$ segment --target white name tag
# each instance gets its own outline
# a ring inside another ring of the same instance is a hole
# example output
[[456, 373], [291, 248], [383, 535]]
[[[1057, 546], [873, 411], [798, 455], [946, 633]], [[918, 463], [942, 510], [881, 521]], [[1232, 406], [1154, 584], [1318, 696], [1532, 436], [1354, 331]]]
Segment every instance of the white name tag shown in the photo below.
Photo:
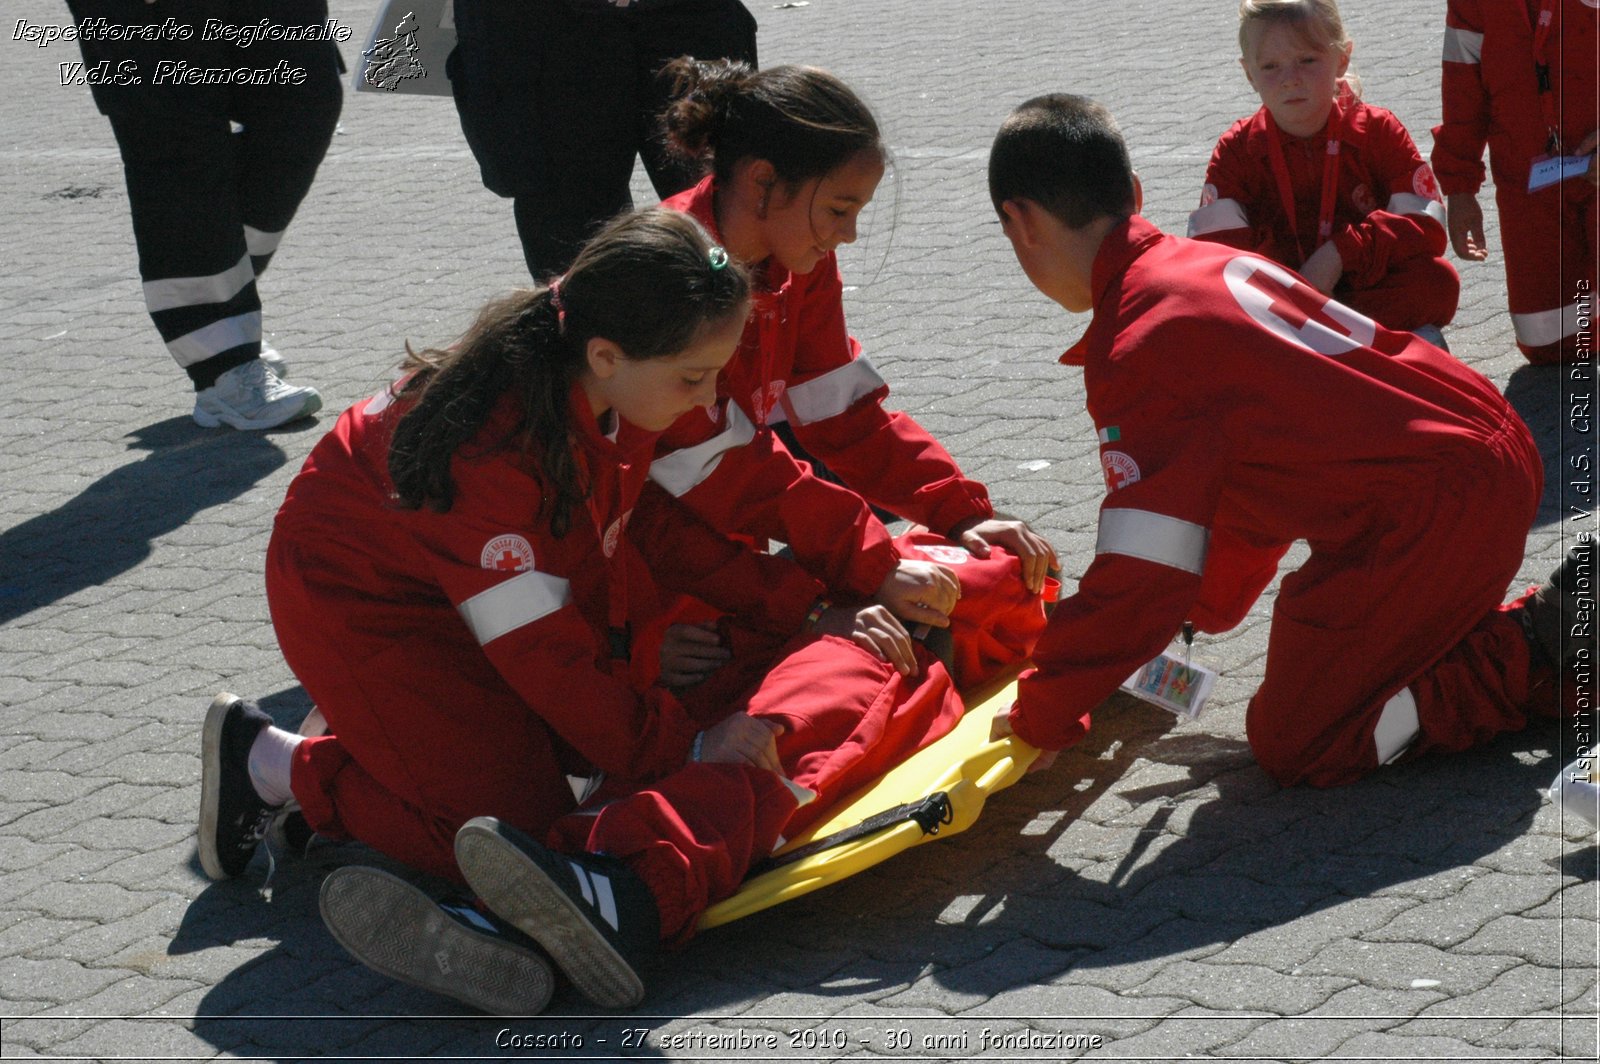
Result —
[[1587, 173], [1593, 159], [1592, 155], [1570, 155], [1568, 156], [1548, 156], [1534, 160], [1530, 172], [1528, 191], [1533, 192]]

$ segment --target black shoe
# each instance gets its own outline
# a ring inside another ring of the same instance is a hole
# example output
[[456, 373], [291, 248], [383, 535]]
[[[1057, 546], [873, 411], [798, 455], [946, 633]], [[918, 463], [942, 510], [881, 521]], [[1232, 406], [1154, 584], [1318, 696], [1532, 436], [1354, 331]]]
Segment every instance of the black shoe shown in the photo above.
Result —
[[525, 937], [478, 911], [468, 902], [436, 901], [412, 885], [375, 867], [347, 866], [335, 870], [323, 881], [318, 902], [322, 917], [332, 936], [360, 963], [393, 979], [449, 997], [490, 1014], [510, 1016], [536, 1015], [547, 1007], [554, 988], [554, 974], [548, 962]]
[[278, 807], [261, 800], [249, 778], [248, 763], [250, 748], [262, 729], [272, 725], [272, 719], [255, 705], [225, 691], [216, 696], [208, 710], [202, 730], [202, 789], [198, 836], [199, 855], [205, 873], [214, 880], [236, 877], [243, 873], [267, 831]]
[[606, 1008], [635, 1007], [643, 998], [644, 986], [629, 959], [655, 950], [659, 943], [659, 916], [653, 896], [643, 882], [618, 860], [591, 854], [572, 856], [552, 852], [522, 833], [488, 816], [469, 820], [456, 834], [455, 853], [460, 871], [489, 909], [538, 942], [585, 997]]
[[271, 850], [277, 853], [291, 855], [298, 858], [306, 856], [317, 837], [297, 804], [292, 802], [276, 811], [264, 840]]
[[[1584, 630], [1583, 614], [1594, 612], [1595, 544], [1589, 541], [1573, 547], [1563, 561], [1552, 573], [1549, 579], [1526, 599], [1521, 618], [1525, 634], [1550, 664], [1559, 667], [1572, 666], [1586, 643], [1577, 633]], [[1580, 594], [1580, 588], [1590, 588], [1587, 594]]]

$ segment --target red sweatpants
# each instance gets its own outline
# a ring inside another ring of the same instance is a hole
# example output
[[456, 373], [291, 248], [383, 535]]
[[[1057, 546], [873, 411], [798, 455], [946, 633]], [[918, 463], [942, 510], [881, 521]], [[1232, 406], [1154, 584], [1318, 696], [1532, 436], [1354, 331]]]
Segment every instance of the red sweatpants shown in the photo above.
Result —
[[1311, 557], [1301, 569], [1285, 578], [1273, 614], [1264, 682], [1248, 705], [1247, 738], [1261, 766], [1283, 784], [1338, 785], [1369, 774], [1379, 763], [1376, 732], [1392, 700], [1404, 690], [1414, 699], [1418, 732], [1410, 752], [1462, 749], [1524, 725], [1536, 700], [1555, 698], [1543, 670], [1530, 669], [1530, 648], [1516, 619], [1499, 606], [1509, 583], [1517, 575], [1542, 488], [1542, 464], [1526, 427], [1512, 416], [1485, 448], [1442, 461], [1433, 493], [1389, 510], [1398, 522], [1360, 542], [1325, 548], [1313, 542]]
[[1377, 283], [1360, 289], [1345, 283], [1336, 286], [1333, 297], [1390, 329], [1412, 331], [1424, 325], [1442, 326], [1448, 324], [1456, 313], [1460, 292], [1460, 278], [1454, 267], [1442, 258], [1418, 257], [1393, 264]]
[[[547, 730], [517, 729], [391, 702], [376, 719], [364, 701], [350, 706], [319, 702], [333, 734], [301, 742], [290, 782], [311, 827], [332, 837], [355, 838], [411, 866], [460, 882], [453, 855], [454, 833], [472, 815], [495, 815], [567, 852], [604, 852], [625, 860], [653, 891], [667, 941], [687, 937], [704, 907], [736, 891], [751, 862], [770, 853], [781, 833], [798, 831], [794, 796], [774, 774], [744, 766], [691, 764], [660, 781], [610, 782], [596, 798], [599, 808], [577, 812], [565, 778], [554, 766]], [[953, 727], [963, 708], [941, 664], [925, 657], [922, 674], [904, 679], [892, 667], [845, 639], [797, 639], [764, 659], [746, 657], [704, 688], [708, 696], [742, 673], [761, 677], [740, 699], [698, 709], [707, 722], [740, 711], [783, 725], [777, 748], [790, 779], [819, 793], [806, 818]], [[478, 765], [520, 764], [522, 772], [478, 771]], [[384, 766], [383, 780], [368, 766]], [[310, 691], [316, 678], [301, 676]]]
[[1585, 333], [1586, 358], [1594, 358], [1597, 264], [1600, 259], [1600, 203], [1594, 186], [1581, 176], [1531, 194], [1526, 191], [1527, 166], [1521, 167], [1521, 181], [1495, 184], [1509, 308], [1519, 349], [1533, 365], [1553, 364], [1571, 360], [1578, 351], [1580, 327]]

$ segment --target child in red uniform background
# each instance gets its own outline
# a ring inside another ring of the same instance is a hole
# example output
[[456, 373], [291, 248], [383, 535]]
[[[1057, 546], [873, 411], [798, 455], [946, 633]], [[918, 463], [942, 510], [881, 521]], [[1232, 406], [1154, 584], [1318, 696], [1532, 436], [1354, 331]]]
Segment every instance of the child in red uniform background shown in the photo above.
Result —
[[[1442, 71], [1443, 123], [1435, 128], [1432, 157], [1447, 204], [1450, 239], [1458, 257], [1483, 262], [1488, 253], [1477, 195], [1486, 174], [1482, 159], [1487, 144], [1498, 209], [1510, 314], [1519, 349], [1533, 364], [1549, 364], [1578, 357], [1592, 359], [1594, 298], [1600, 242], [1600, 210], [1597, 206], [1595, 152], [1597, 141], [1597, 10], [1600, 0], [1448, 0]], [[1566, 154], [1590, 157], [1587, 174], [1529, 190], [1535, 160]], [[1579, 344], [1580, 330], [1586, 333], [1589, 343]]]
[[1466, 748], [1557, 708], [1557, 669], [1572, 666], [1580, 645], [1567, 636], [1587, 608], [1593, 541], [1581, 544], [1546, 585], [1502, 607], [1507, 584], [1518, 572], [1543, 481], [1540, 459], [1529, 431], [1490, 382], [1428, 342], [1377, 324], [1258, 254], [1165, 235], [1137, 214], [1142, 196], [1120, 134], [1106, 109], [1079, 97], [1056, 95], [1023, 103], [1003, 124], [990, 157], [990, 189], [1005, 232], [1032, 284], [1070, 312], [1094, 311], [1087, 330], [1061, 361], [1080, 366], [1108, 477], [1095, 555], [1072, 597], [1058, 604], [1033, 656], [1038, 670], [1020, 679], [1016, 704], [994, 725], [1046, 750], [1060, 750], [1085, 734], [1091, 709], [1168, 643], [1187, 620], [1205, 632], [1235, 627], [1271, 580], [1290, 543], [1304, 539], [1311, 549], [1304, 566], [1284, 578], [1274, 607], [1263, 682], [1248, 705], [1246, 736], [1261, 766], [1280, 783], [1326, 786], [1352, 781], [1401, 756]]
[[1243, 0], [1240, 7], [1241, 66], [1264, 104], [1257, 113], [1236, 123], [1218, 142], [1209, 165], [1200, 207], [1190, 215], [1188, 235], [1260, 253], [1299, 272], [1313, 286], [1390, 328], [1412, 330], [1438, 345], [1444, 342], [1439, 328], [1453, 319], [1459, 295], [1459, 278], [1445, 259], [1445, 215], [1433, 177], [1403, 125], [1391, 112], [1362, 102], [1348, 77], [1352, 48], [1333, 0]]
[[[329, 723], [330, 735], [303, 739], [277, 728], [252, 704], [219, 695], [202, 736], [201, 863], [214, 878], [242, 873], [275, 809], [293, 797], [316, 832], [361, 841], [414, 868], [472, 885], [490, 908], [539, 942], [585, 994], [607, 1006], [635, 1004], [644, 990], [627, 957], [660, 939], [686, 938], [704, 906], [736, 889], [747, 867], [799, 821], [789, 777], [827, 802], [950, 727], [961, 711], [948, 678], [883, 607], [829, 607], [821, 585], [792, 562], [729, 541], [674, 504], [635, 510], [657, 434], [689, 410], [709, 404], [748, 315], [748, 276], [686, 215], [658, 210], [620, 219], [594, 239], [552, 287], [491, 304], [455, 347], [410, 356], [400, 383], [345, 412], [291, 485], [269, 545], [267, 592], [283, 655]], [[493, 1011], [538, 1012], [554, 981], [546, 961], [516, 930], [465, 910], [445, 910], [402, 881], [371, 869], [341, 868], [323, 885], [323, 917], [349, 951], [379, 970]], [[696, 594], [735, 616], [734, 659], [681, 697], [654, 683], [631, 652], [630, 627], [656, 595], [653, 582]], [[600, 781], [589, 805], [575, 800], [569, 775]]]

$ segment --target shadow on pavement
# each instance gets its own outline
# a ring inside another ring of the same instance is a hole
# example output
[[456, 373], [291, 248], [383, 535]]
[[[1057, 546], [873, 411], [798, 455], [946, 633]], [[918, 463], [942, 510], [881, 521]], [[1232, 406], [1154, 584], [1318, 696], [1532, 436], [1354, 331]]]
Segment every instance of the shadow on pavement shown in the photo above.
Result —
[[1544, 462], [1545, 478], [1544, 491], [1535, 523], [1536, 527], [1557, 524], [1577, 510], [1592, 512], [1596, 503], [1593, 447], [1596, 413], [1596, 378], [1593, 363], [1581, 363], [1568, 367], [1524, 365], [1513, 372], [1504, 391], [1507, 399], [1531, 429]]
[[[199, 1006], [195, 1031], [221, 1050], [287, 1061], [313, 1052], [400, 1053], [420, 1057], [499, 1052], [493, 1040], [504, 1030], [578, 1036], [615, 1050], [622, 1028], [658, 1028], [681, 1016], [750, 1029], [847, 1024], [826, 999], [878, 999], [874, 1018], [915, 1017], [969, 998], [974, 1006], [1000, 993], [1049, 982], [1115, 983], [1100, 971], [1149, 964], [1149, 978], [1162, 966], [1398, 886], [1466, 868], [1524, 835], [1555, 765], [1539, 755], [1554, 735], [1549, 721], [1468, 753], [1420, 759], [1337, 790], [1280, 789], [1256, 766], [1244, 742], [1178, 726], [1175, 718], [1120, 695], [1100, 709], [1091, 737], [1051, 767], [993, 798], [976, 827], [913, 850], [844, 882], [712, 931], [641, 966], [650, 993], [641, 1012], [604, 1017], [570, 990], [560, 991], [544, 1018], [500, 1021], [476, 1016], [452, 1001], [400, 984], [354, 964], [323, 929], [315, 905], [321, 877], [342, 862], [387, 863], [360, 845], [326, 847], [278, 866], [270, 905], [256, 895], [265, 862], [252, 866], [252, 882], [214, 885], [192, 905], [172, 950], [194, 950], [260, 936], [279, 940], [277, 948], [214, 985]], [[914, 985], [933, 974], [943, 1006], [919, 997]]]
[[136, 431], [128, 449], [148, 451], [147, 455], [111, 471], [61, 506], [0, 533], [0, 625], [85, 589], [100, 585], [138, 565], [149, 556], [153, 540], [188, 523], [197, 513], [237, 497], [285, 463], [286, 455], [271, 439], [261, 434], [204, 430], [182, 416]]

